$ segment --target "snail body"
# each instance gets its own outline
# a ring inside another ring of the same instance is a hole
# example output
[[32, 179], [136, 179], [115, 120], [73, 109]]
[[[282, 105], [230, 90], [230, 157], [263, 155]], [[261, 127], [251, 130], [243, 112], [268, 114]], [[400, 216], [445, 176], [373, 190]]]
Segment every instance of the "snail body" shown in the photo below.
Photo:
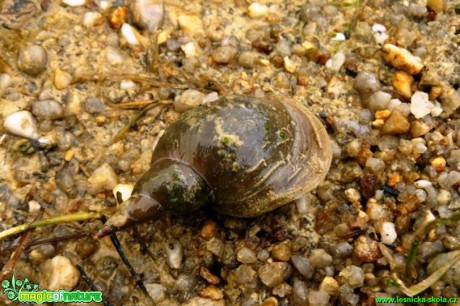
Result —
[[330, 166], [332, 155], [330, 140], [324, 127], [319, 120], [303, 106], [273, 98], [261, 99], [244, 96], [227, 96], [209, 104], [185, 112], [167, 129], [154, 150], [150, 168], [135, 185], [131, 198], [123, 203], [115, 214], [108, 220], [106, 230], [122, 227], [129, 223], [160, 218], [164, 211], [179, 214], [185, 214], [195, 211], [208, 204], [218, 213], [238, 217], [255, 217], [273, 210], [297, 198], [316, 187], [325, 177]]

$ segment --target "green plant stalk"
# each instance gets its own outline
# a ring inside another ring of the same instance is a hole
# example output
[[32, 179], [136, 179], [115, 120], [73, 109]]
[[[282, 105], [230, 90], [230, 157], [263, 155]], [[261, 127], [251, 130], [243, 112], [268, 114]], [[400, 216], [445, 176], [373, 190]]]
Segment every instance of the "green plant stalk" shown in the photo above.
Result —
[[75, 213], [77, 214], [72, 214], [55, 217], [50, 218], [36, 221], [31, 223], [25, 224], [20, 225], [0, 232], [0, 240], [15, 235], [19, 234], [31, 229], [52, 225], [63, 223], [83, 221], [91, 220], [96, 219], [100, 219], [102, 215], [98, 213]]

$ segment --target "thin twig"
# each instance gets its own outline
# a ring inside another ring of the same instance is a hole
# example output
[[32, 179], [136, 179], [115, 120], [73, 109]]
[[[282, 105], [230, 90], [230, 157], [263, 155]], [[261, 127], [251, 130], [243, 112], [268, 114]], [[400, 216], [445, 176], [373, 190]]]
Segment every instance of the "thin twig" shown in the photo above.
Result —
[[[79, 272], [84, 281], [88, 284], [92, 291], [100, 291], [94, 284], [94, 283], [84, 270], [80, 265], [76, 265], [77, 269]], [[102, 302], [104, 306], [114, 306], [105, 298], [103, 298], [101, 302]]]

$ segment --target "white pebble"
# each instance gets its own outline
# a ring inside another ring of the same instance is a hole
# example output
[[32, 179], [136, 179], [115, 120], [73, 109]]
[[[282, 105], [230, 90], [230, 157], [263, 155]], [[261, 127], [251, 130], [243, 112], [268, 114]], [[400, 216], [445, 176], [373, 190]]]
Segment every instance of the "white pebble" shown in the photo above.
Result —
[[434, 106], [431, 110], [431, 115], [434, 117], [438, 117], [443, 111], [443, 110], [440, 103], [436, 101], [434, 102]]
[[160, 284], [146, 284], [145, 286], [148, 293], [152, 299], [155, 304], [156, 304], [162, 301], [166, 298], [164, 286]]
[[[132, 191], [134, 187], [132, 184], [118, 184], [114, 187], [113, 192], [114, 196], [118, 203], [119, 196], [120, 197], [122, 202], [125, 201], [131, 197]], [[117, 195], [120, 194], [120, 196]]]
[[79, 274], [77, 270], [68, 258], [60, 255], [58, 255], [51, 259], [46, 262], [45, 265], [47, 271], [44, 274], [48, 276], [48, 283], [46, 289], [54, 291], [61, 289], [69, 291], [76, 285], [79, 279]]
[[344, 63], [346, 58], [343, 52], [338, 52], [332, 56], [326, 63], [326, 67], [331, 70], [335, 71], [339, 71], [342, 66]]
[[12, 114], [7, 117], [4, 122], [4, 128], [9, 132], [15, 135], [31, 139], [38, 139], [38, 131], [37, 126], [35, 120], [32, 115], [29, 111], [19, 111]]
[[284, 65], [285, 70], [291, 73], [295, 72], [297, 68], [297, 64], [293, 61], [287, 56], [283, 57]]
[[412, 144], [413, 143], [415, 151], [421, 154], [423, 154], [425, 151], [426, 153], [427, 148], [425, 140], [422, 138], [418, 137], [411, 140]]
[[388, 34], [386, 33], [386, 29], [384, 25], [378, 24], [374, 24], [372, 27], [372, 29], [374, 40], [379, 46], [383, 45], [385, 41], [389, 38]]
[[437, 196], [437, 200], [439, 205], [448, 205], [452, 198], [452, 194], [448, 191], [444, 189], [440, 189]]
[[137, 84], [134, 82], [130, 80], [122, 80], [120, 83], [120, 89], [127, 90], [127, 89], [131, 89], [137, 87]]
[[8, 74], [4, 73], [0, 74], [0, 90], [4, 90], [4, 89], [8, 88], [11, 83], [11, 78]]
[[381, 228], [380, 235], [381, 233], [381, 242], [385, 244], [390, 245], [396, 240], [397, 236], [397, 234], [395, 228], [395, 224], [391, 222], [384, 222]]
[[391, 99], [388, 104], [387, 107], [388, 110], [392, 110], [396, 108], [402, 104], [402, 102], [398, 99]]
[[122, 35], [130, 45], [134, 46], [139, 45], [139, 42], [136, 36], [136, 35], [135, 31], [133, 27], [126, 23], [124, 23], [121, 28], [121, 31]]
[[308, 210], [309, 206], [307, 194], [304, 194], [299, 198], [295, 200], [296, 206], [299, 214], [304, 214], [308, 213]]
[[426, 188], [432, 185], [432, 182], [431, 182], [427, 180], [419, 180], [414, 183], [414, 185], [418, 188]]
[[203, 104], [203, 100], [205, 96], [206, 95], [197, 90], [191, 89], [187, 89], [189, 90], [185, 90], [182, 94], [176, 96], [173, 103], [174, 109], [177, 113], [182, 113], [188, 110], [196, 107]]
[[204, 104], [208, 103], [213, 102], [219, 99], [218, 93], [216, 92], [212, 92], [210, 93], [204, 97], [203, 101], [203, 105]]
[[164, 243], [164, 247], [167, 255], [167, 262], [170, 268], [173, 269], [179, 269], [182, 263], [183, 257], [183, 250], [181, 244], [178, 240], [174, 240], [169, 242]]
[[415, 190], [415, 195], [420, 203], [424, 203], [427, 199], [427, 192], [422, 189], [419, 189]]
[[337, 33], [335, 37], [331, 40], [336, 41], [344, 41], [346, 40], [346, 36], [342, 33], [338, 32], [340, 33]]
[[84, 5], [86, 2], [86, 0], [63, 0], [63, 3], [73, 7], [80, 6]]
[[429, 97], [427, 93], [416, 91], [411, 98], [411, 102], [410, 107], [411, 113], [418, 119], [423, 117], [431, 113], [432, 109], [434, 108], [434, 104], [430, 101], [429, 102]]
[[345, 190], [345, 196], [349, 202], [353, 203], [358, 202], [361, 200], [359, 191], [353, 188], [350, 188]]
[[41, 207], [41, 206], [37, 201], [33, 200], [32, 200], [28, 202], [29, 209], [29, 213], [36, 213], [40, 211]]
[[261, 18], [266, 16], [268, 12], [268, 7], [265, 5], [259, 4], [261, 3], [254, 2], [249, 6], [247, 11], [250, 18]]
[[193, 43], [194, 42], [189, 42], [189, 43], [182, 45], [181, 44], [181, 48], [184, 53], [186, 57], [186, 58], [190, 58], [196, 56], [197, 54], [196, 48], [195, 47]]
[[97, 21], [103, 16], [98, 12], [88, 12], [84, 14], [82, 23], [86, 26], [92, 26], [96, 24], [96, 20]]
[[114, 47], [110, 46], [105, 50], [106, 54], [106, 58], [111, 65], [116, 65], [120, 64], [124, 62], [124, 57], [120, 51], [120, 50]]

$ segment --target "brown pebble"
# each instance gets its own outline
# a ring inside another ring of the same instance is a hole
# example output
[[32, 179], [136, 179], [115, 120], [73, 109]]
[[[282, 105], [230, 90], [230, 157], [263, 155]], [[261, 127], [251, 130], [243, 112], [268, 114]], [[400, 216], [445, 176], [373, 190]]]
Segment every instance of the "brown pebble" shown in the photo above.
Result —
[[365, 174], [360, 180], [359, 185], [361, 194], [366, 200], [374, 196], [377, 185], [377, 177], [373, 174]]
[[381, 255], [378, 245], [376, 241], [368, 237], [362, 235], [356, 239], [354, 243], [353, 252], [354, 256], [358, 259], [364, 262], [372, 262], [378, 259]]
[[238, 52], [237, 48], [233, 46], [229, 45], [224, 45], [226, 46], [221, 46], [216, 49], [212, 52], [212, 58], [214, 62], [221, 64], [227, 64], [231, 62], [234, 59]]
[[122, 24], [126, 22], [128, 13], [128, 9], [125, 7], [121, 7], [121, 6], [116, 8], [116, 9], [112, 11], [109, 17], [109, 23], [111, 27], [115, 29], [119, 29], [120, 28]]
[[407, 199], [397, 206], [397, 210], [399, 211], [401, 215], [405, 215], [412, 212], [416, 211], [418, 208], [420, 203], [416, 195], [409, 195]]
[[258, 38], [252, 42], [252, 46], [259, 51], [260, 51], [266, 54], [270, 54], [273, 50], [273, 46], [271, 42], [268, 38], [262, 37], [260, 37]]
[[418, 119], [411, 122], [410, 131], [411, 134], [413, 138], [416, 138], [422, 136], [426, 134], [431, 130], [431, 126], [422, 120], [420, 119]]
[[208, 240], [215, 236], [214, 235], [216, 231], [217, 227], [217, 225], [214, 221], [210, 220], [206, 220], [205, 224], [204, 225], [201, 229], [199, 234], [202, 239]]
[[278, 300], [274, 297], [270, 297], [266, 299], [262, 302], [261, 306], [277, 306], [279, 305]]
[[201, 266], [200, 269], [200, 275], [209, 283], [213, 285], [217, 285], [220, 281], [220, 279], [209, 271], [205, 266]]
[[401, 112], [396, 109], [394, 110], [393, 110], [390, 116], [385, 122], [381, 130], [382, 134], [387, 135], [396, 135], [405, 133], [409, 131], [410, 125], [410, 124], [406, 117], [404, 117], [401, 113]]
[[392, 82], [393, 87], [395, 88], [398, 93], [402, 95], [405, 99], [410, 99], [412, 95], [412, 85], [414, 82], [414, 78], [409, 74], [403, 71], [394, 71]]
[[214, 300], [220, 300], [224, 297], [223, 292], [223, 290], [214, 286], [210, 285], [199, 290], [198, 293], [201, 297], [208, 298]]
[[368, 158], [369, 158], [373, 157], [373, 153], [367, 145], [363, 145], [358, 153], [358, 154], [356, 157], [357, 162], [362, 166], [365, 166]]
[[290, 245], [287, 244], [289, 243], [284, 242], [282, 243], [276, 244], [272, 247], [271, 254], [272, 258], [276, 260], [283, 261], [289, 261], [291, 256], [291, 252]]

